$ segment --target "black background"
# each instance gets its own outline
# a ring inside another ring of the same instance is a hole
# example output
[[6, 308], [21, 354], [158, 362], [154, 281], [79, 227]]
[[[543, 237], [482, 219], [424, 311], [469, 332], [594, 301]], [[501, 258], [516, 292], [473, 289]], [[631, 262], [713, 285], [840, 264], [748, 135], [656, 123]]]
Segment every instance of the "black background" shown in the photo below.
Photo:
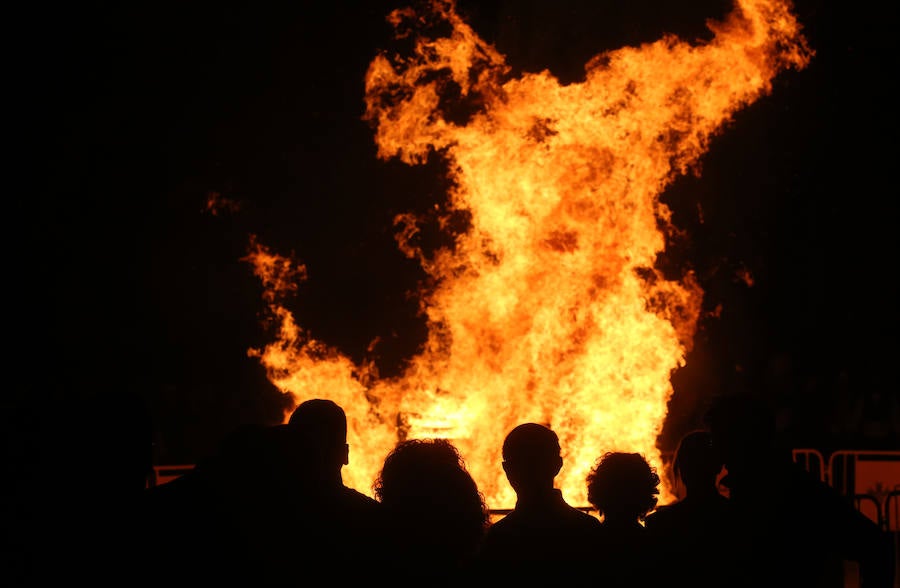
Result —
[[[75, 415], [86, 396], [106, 394], [113, 418], [128, 419], [132, 397], [144, 402], [152, 415], [158, 463], [190, 463], [241, 422], [277, 422], [291, 402], [268, 382], [261, 367], [245, 351], [272, 340], [261, 324], [262, 288], [243, 258], [251, 233], [277, 253], [297, 256], [310, 274], [288, 305], [312, 335], [359, 361], [374, 337], [382, 337], [378, 362], [384, 376], [396, 373], [425, 337], [412, 292], [424, 274], [396, 248], [391, 221], [398, 212], [425, 210], [442, 197], [442, 181], [434, 166], [413, 167], [377, 160], [371, 131], [362, 120], [364, 69], [392, 37], [384, 16], [404, 2], [337, 2], [306, 4], [90, 3], [13, 9], [8, 18], [7, 119], [13, 154], [7, 158], [7, 308], [10, 330], [10, 398], [26, 411], [6, 411], [15, 432], [40, 430], [47, 417]], [[673, 376], [676, 389], [662, 444], [695, 423], [704, 399], [741, 381], [764, 386], [786, 410], [796, 445], [828, 444], [836, 384], [846, 372], [857, 394], [878, 386], [894, 395], [898, 316], [895, 169], [896, 112], [891, 80], [896, 71], [891, 15], [862, 7], [804, 0], [794, 10], [816, 55], [807, 69], [780, 74], [771, 93], [740, 113], [702, 159], [702, 175], [680, 178], [663, 196], [689, 238], [672, 244], [666, 262], [696, 269], [706, 294], [704, 318], [687, 366]], [[729, 3], [707, 0], [688, 4], [652, 0], [622, 1], [459, 2], [459, 10], [517, 71], [549, 69], [565, 82], [578, 80], [587, 59], [604, 50], [656, 40], [666, 31], [691, 40], [706, 37], [705, 21], [730, 11]], [[204, 206], [213, 191], [240, 207], [213, 215]], [[745, 270], [754, 277], [752, 288], [737, 276]]]

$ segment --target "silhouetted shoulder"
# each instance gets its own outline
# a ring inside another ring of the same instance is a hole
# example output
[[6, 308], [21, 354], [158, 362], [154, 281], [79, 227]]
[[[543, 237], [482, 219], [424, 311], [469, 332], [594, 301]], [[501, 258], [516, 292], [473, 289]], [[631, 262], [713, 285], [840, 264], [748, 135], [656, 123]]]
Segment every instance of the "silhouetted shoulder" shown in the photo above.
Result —
[[383, 508], [388, 530], [383, 539], [391, 555], [382, 563], [390, 568], [394, 581], [446, 586], [455, 586], [462, 582], [489, 523], [489, 513], [483, 497], [458, 450], [449, 439], [426, 438], [422, 439], [407, 439], [398, 443], [386, 458], [373, 487], [376, 496]]
[[363, 531], [371, 535], [379, 533], [384, 530], [380, 527], [384, 522], [384, 510], [382, 506], [376, 499], [350, 487], [344, 486], [337, 496], [340, 504], [339, 512], [345, 513], [349, 519], [357, 521]]
[[688, 532], [692, 526], [698, 530], [724, 526], [728, 521], [732, 511], [729, 499], [721, 495], [711, 495], [703, 501], [689, 497], [673, 503], [660, 506], [654, 511], [648, 514], [645, 520], [645, 525], [648, 530], [658, 531]]
[[782, 443], [777, 433], [773, 408], [761, 394], [740, 392], [715, 398], [704, 419], [717, 447], [722, 451], [727, 475], [721, 480], [728, 488], [738, 531], [732, 536], [744, 538], [742, 544], [734, 550], [742, 575], [751, 587], [765, 583], [771, 586], [823, 585], [843, 580], [845, 561], [858, 563], [863, 586], [888, 588], [893, 585], [894, 570], [893, 555], [885, 532], [824, 481], [811, 474], [793, 461], [790, 448]]
[[566, 503], [556, 488], [546, 508], [517, 508], [492, 524], [488, 531], [480, 553], [481, 561], [564, 561], [592, 557], [596, 544], [600, 537], [601, 524], [597, 518]]
[[566, 502], [560, 489], [554, 487], [554, 479], [562, 467], [561, 447], [556, 433], [541, 423], [522, 423], [511, 430], [505, 438], [502, 449], [504, 472], [517, 497], [514, 509], [490, 526], [478, 555], [478, 561], [481, 569], [490, 573], [494, 579], [526, 583], [550, 579], [558, 581], [560, 576], [573, 577], [590, 572], [600, 536], [601, 525], [598, 519]]
[[643, 523], [649, 512], [656, 506], [659, 490], [660, 479], [655, 470], [641, 453], [617, 451], [608, 451], [601, 455], [586, 477], [588, 499], [600, 515], [603, 529], [597, 552], [598, 559], [597, 576], [599, 585], [613, 587], [632, 588], [656, 585], [658, 577], [656, 554], [652, 549], [652, 542]]
[[556, 516], [531, 517], [520, 511], [513, 511], [497, 521], [489, 528], [476, 561], [476, 570], [485, 577], [496, 581], [527, 585], [534, 583], [572, 582], [579, 581], [595, 569], [598, 550], [602, 544], [602, 528], [598, 518], [566, 504], [566, 509], [559, 508]]

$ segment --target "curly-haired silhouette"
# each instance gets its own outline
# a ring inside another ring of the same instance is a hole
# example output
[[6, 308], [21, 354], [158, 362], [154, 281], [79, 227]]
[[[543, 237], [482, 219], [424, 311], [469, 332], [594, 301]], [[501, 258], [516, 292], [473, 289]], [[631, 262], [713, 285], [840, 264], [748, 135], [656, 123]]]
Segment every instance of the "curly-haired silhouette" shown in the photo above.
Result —
[[705, 422], [713, 437], [713, 442], [722, 452], [727, 475], [721, 481], [729, 488], [735, 531], [730, 537], [742, 539], [731, 550], [737, 561], [732, 576], [732, 586], [843, 586], [845, 562], [855, 562], [859, 568], [859, 581], [862, 588], [888, 588], [893, 586], [894, 566], [890, 536], [875, 523], [857, 510], [849, 499], [793, 461], [790, 448], [781, 446], [777, 440], [774, 409], [749, 391], [716, 397], [705, 414]]
[[598, 549], [598, 555], [601, 561], [597, 568], [602, 577], [601, 584], [605, 586], [651, 586], [656, 584], [655, 570], [658, 565], [649, 537], [643, 523], [650, 511], [656, 506], [658, 500], [660, 477], [642, 454], [610, 450], [600, 457], [586, 477], [588, 501], [597, 509], [601, 519], [603, 533]]
[[468, 571], [489, 522], [489, 512], [483, 497], [458, 450], [450, 440], [441, 438], [406, 439], [397, 444], [386, 458], [373, 487], [375, 495], [384, 509], [387, 522], [387, 566], [393, 566], [392, 580], [411, 585], [455, 585]]
[[507, 579], [514, 573], [520, 575], [520, 579], [534, 579], [536, 574], [554, 573], [560, 576], [580, 576], [582, 571], [593, 569], [592, 558], [596, 557], [596, 543], [599, 539], [600, 523], [597, 518], [568, 504], [559, 489], [554, 487], [554, 481], [563, 464], [558, 436], [548, 427], [535, 423], [524, 423], [513, 428], [505, 438], [502, 449], [502, 467], [517, 497], [513, 510], [493, 523], [489, 529], [478, 558], [480, 568], [490, 573], [501, 572]]
[[656, 506], [658, 499], [660, 478], [644, 457], [638, 453], [612, 451], [604, 454], [590, 471], [587, 477], [588, 500], [598, 511], [606, 527], [631, 531], [639, 529], [643, 533], [643, 521], [651, 510]]
[[733, 582], [728, 576], [730, 565], [727, 558], [732, 541], [728, 534], [733, 528], [730, 522], [730, 501], [719, 491], [718, 480], [724, 466], [721, 454], [713, 445], [711, 433], [704, 430], [695, 430], [687, 433], [681, 438], [673, 459], [673, 474], [683, 485], [684, 493], [682, 498], [670, 504], [661, 506], [646, 516], [645, 525], [662, 562], [661, 574], [677, 585], [689, 585], [698, 588], [726, 587]]

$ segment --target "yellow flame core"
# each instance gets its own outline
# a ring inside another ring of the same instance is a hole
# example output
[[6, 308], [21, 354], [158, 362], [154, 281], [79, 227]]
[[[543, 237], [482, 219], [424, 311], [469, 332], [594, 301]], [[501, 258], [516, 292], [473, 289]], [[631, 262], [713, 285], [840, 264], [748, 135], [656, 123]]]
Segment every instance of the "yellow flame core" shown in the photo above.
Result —
[[[419, 260], [436, 285], [419, 298], [429, 328], [427, 341], [399, 378], [380, 379], [372, 365], [358, 365], [304, 333], [278, 301], [278, 292], [305, 278], [305, 270], [254, 242], [250, 256], [281, 330], [278, 341], [256, 351], [274, 383], [300, 401], [313, 397], [328, 397], [343, 405], [348, 414], [351, 458], [344, 481], [368, 493], [384, 458], [400, 437], [449, 437], [457, 444], [491, 508], [511, 508], [516, 499], [502, 472], [500, 450], [507, 431], [525, 421], [545, 423], [559, 433], [565, 462], [556, 482], [570, 502], [587, 507], [585, 477], [600, 453], [611, 450], [640, 451], [660, 472], [663, 464], [657, 444], [673, 389], [669, 378], [691, 348], [703, 295], [689, 271], [677, 282], [663, 277], [654, 267], [670, 227], [670, 212], [658, 197], [676, 175], [685, 173], [707, 149], [708, 141], [740, 109], [771, 90], [771, 78], [785, 68], [803, 69], [812, 56], [786, 1], [741, 0], [725, 22], [708, 24], [715, 37], [706, 45], [690, 45], [671, 36], [636, 48], [627, 47], [596, 56], [586, 66], [585, 82], [562, 85], [548, 71], [511, 78], [503, 57], [457, 16], [453, 2], [433, 2], [427, 15], [403, 9], [388, 16], [399, 32], [430, 21], [450, 24], [448, 37], [416, 39], [412, 55], [377, 55], [366, 75], [366, 117], [373, 125], [379, 157], [417, 165], [436, 152], [448, 162], [452, 183], [447, 213], [465, 211], [471, 222], [450, 247], [426, 254], [414, 244], [418, 218], [399, 215], [398, 245]], [[464, 123], [455, 122], [442, 111], [449, 91], [471, 107]], [[669, 502], [673, 495], [664, 478], [660, 502]]]

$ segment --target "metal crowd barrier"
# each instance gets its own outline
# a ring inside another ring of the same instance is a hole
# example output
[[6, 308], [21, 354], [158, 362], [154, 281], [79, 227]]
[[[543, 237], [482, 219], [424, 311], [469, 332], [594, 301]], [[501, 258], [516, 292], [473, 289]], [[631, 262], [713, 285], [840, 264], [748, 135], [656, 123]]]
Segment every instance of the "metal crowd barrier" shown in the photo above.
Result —
[[180, 464], [176, 465], [166, 465], [154, 466], [148, 479], [147, 486], [150, 487], [161, 485], [177, 478], [194, 468], [194, 464]]
[[820, 451], [813, 449], [799, 448], [793, 450], [794, 461], [802, 465], [838, 491], [842, 495], [851, 499], [856, 507], [887, 531], [900, 533], [900, 451], [880, 450], [838, 450], [831, 453], [826, 461]]

